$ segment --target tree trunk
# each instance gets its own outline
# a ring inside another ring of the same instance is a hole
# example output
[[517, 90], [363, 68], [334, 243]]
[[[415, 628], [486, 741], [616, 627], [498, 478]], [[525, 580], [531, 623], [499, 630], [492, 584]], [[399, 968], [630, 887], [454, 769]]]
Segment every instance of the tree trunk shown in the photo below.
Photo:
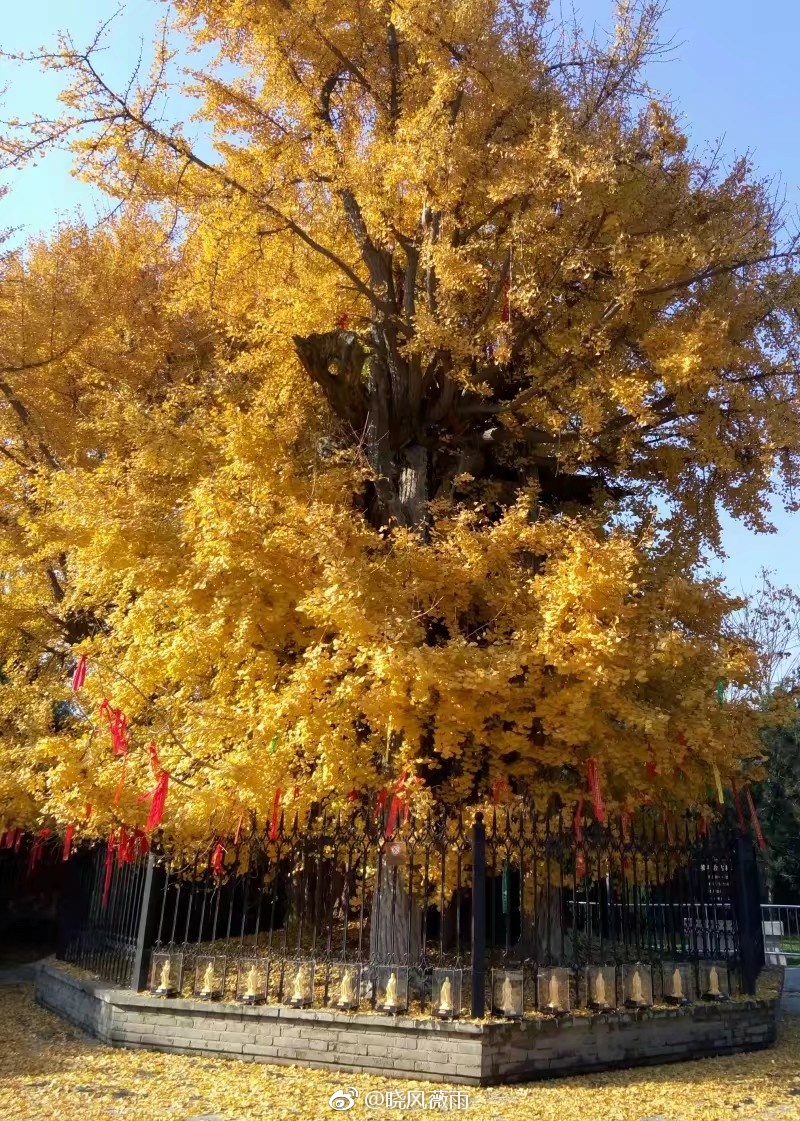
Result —
[[373, 896], [370, 931], [370, 954], [372, 961], [381, 964], [401, 964], [416, 965], [421, 955], [422, 937], [422, 913], [417, 901], [406, 890], [404, 867], [390, 867], [385, 856], [381, 858], [379, 881]]
[[[520, 961], [531, 959], [541, 965], [556, 964], [562, 958], [562, 911], [563, 903], [561, 890], [553, 885], [544, 885], [539, 887], [533, 900], [533, 913], [526, 921], [518, 942], [513, 948], [513, 957]], [[570, 960], [573, 950], [571, 938], [564, 931], [563, 951], [565, 957]]]
[[[298, 357], [312, 380], [322, 389], [333, 411], [354, 439], [365, 444], [373, 473], [372, 496], [365, 514], [373, 527], [404, 527], [423, 533], [427, 520], [429, 451], [420, 441], [418, 386], [407, 363], [400, 355], [392, 327], [376, 316], [364, 345], [353, 332], [337, 331], [295, 339]], [[421, 954], [423, 916], [418, 905], [406, 888], [404, 867], [389, 866], [383, 856], [372, 904], [370, 951], [373, 962], [416, 964]]]
[[400, 469], [399, 488], [399, 500], [406, 526], [418, 529], [424, 524], [428, 497], [427, 475], [428, 459], [427, 450], [418, 444], [405, 449], [403, 456], [404, 462]]
[[[536, 919], [534, 945], [536, 961], [543, 964], [550, 963], [554, 964], [560, 960], [562, 952], [562, 892], [556, 888], [551, 886], [541, 888], [537, 895], [535, 915]], [[564, 950], [568, 956], [569, 950], [565, 937]]]

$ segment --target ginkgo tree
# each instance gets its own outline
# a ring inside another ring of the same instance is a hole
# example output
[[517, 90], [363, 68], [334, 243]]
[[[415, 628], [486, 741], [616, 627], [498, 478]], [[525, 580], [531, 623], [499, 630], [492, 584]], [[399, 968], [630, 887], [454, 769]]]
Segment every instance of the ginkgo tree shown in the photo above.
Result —
[[[610, 40], [586, 39], [554, 22], [544, 0], [365, 0], [176, 0], [174, 29], [157, 39], [151, 74], [117, 90], [103, 76], [98, 40], [81, 50], [67, 36], [43, 61], [65, 78], [62, 117], [11, 123], [2, 145], [19, 168], [54, 144], [70, 144], [80, 172], [115, 200], [114, 216], [94, 232], [77, 224], [5, 258], [0, 283], [2, 553], [0, 807], [11, 825], [50, 817], [94, 830], [145, 822], [154, 781], [171, 776], [163, 828], [188, 843], [317, 805], [478, 805], [500, 798], [574, 803], [592, 784], [596, 807], [701, 806], [757, 752], [756, 716], [744, 700], [722, 704], [725, 682], [746, 684], [755, 664], [748, 644], [725, 636], [732, 601], [701, 564], [719, 542], [719, 509], [763, 529], [763, 509], [777, 490], [789, 501], [800, 445], [796, 249], [770, 191], [747, 162], [692, 152], [667, 101], [649, 90], [644, 72], [658, 45], [659, 3], [621, 3]], [[181, 77], [201, 130], [164, 122], [178, 35], [217, 63]], [[76, 694], [68, 677], [81, 655], [88, 671]], [[126, 719], [121, 741], [110, 733], [113, 713]]]

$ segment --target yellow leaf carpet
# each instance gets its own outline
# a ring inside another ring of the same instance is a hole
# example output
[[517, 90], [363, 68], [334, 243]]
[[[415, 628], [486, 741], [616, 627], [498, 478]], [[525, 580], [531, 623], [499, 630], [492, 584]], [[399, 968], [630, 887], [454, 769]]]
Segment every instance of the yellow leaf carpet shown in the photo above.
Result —
[[[415, 1121], [442, 1113], [430, 1107], [433, 1094], [465, 1092], [465, 1088], [378, 1078], [293, 1067], [281, 1067], [113, 1048], [100, 1044], [35, 1005], [29, 986], [7, 987], [1, 993], [3, 1014], [0, 1024], [0, 1120], [5, 1121], [263, 1121], [314, 1121], [337, 1116], [328, 1101], [340, 1089], [352, 1087], [359, 1092], [352, 1108], [340, 1115], [374, 1121]], [[592, 1121], [777, 1121], [800, 1118], [800, 1020], [785, 1019], [776, 1048], [752, 1054], [526, 1085], [467, 1090], [469, 1107], [451, 1113], [475, 1121], [559, 1121], [576, 1118]], [[408, 1095], [413, 1089], [424, 1093], [425, 1108], [368, 1108], [364, 1100], [370, 1091]]]

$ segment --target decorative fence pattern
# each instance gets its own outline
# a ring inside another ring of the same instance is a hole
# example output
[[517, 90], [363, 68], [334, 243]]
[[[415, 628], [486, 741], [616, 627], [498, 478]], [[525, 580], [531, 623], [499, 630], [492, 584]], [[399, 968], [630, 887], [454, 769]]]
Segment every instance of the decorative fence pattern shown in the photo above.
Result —
[[691, 820], [669, 825], [649, 814], [579, 830], [566, 815], [500, 810], [487, 823], [479, 813], [474, 824], [445, 814], [391, 828], [360, 813], [285, 824], [224, 852], [215, 845], [185, 865], [163, 853], [116, 866], [101, 849], [79, 856], [75, 894], [86, 902], [63, 956], [115, 981], [169, 995], [346, 1008], [367, 1007], [444, 1014], [526, 1011], [596, 1005], [597, 986], [608, 1005], [726, 992], [736, 982], [752, 992], [763, 957], [755, 853], [749, 840], [724, 828], [700, 833]]

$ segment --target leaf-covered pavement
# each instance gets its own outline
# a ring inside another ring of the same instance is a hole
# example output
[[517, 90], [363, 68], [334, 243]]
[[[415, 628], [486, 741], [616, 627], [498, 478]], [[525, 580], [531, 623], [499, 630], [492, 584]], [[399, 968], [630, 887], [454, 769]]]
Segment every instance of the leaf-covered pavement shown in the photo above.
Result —
[[[342, 1116], [373, 1121], [417, 1121], [440, 1112], [426, 1109], [367, 1109], [364, 1100], [369, 1091], [442, 1091], [439, 1085], [312, 1070], [299, 1067], [277, 1067], [214, 1059], [115, 1049], [99, 1044], [35, 1005], [28, 985], [2, 991], [3, 1014], [0, 1026], [0, 1118], [4, 1121], [214, 1121], [311, 1121], [338, 1116], [327, 1102], [336, 1089], [352, 1086], [360, 1092], [354, 1107]], [[456, 1114], [472, 1121], [564, 1121], [575, 1118], [598, 1121], [788, 1121], [800, 1118], [800, 1020], [786, 1019], [776, 1048], [747, 1055], [519, 1086], [469, 1090], [469, 1108]]]

